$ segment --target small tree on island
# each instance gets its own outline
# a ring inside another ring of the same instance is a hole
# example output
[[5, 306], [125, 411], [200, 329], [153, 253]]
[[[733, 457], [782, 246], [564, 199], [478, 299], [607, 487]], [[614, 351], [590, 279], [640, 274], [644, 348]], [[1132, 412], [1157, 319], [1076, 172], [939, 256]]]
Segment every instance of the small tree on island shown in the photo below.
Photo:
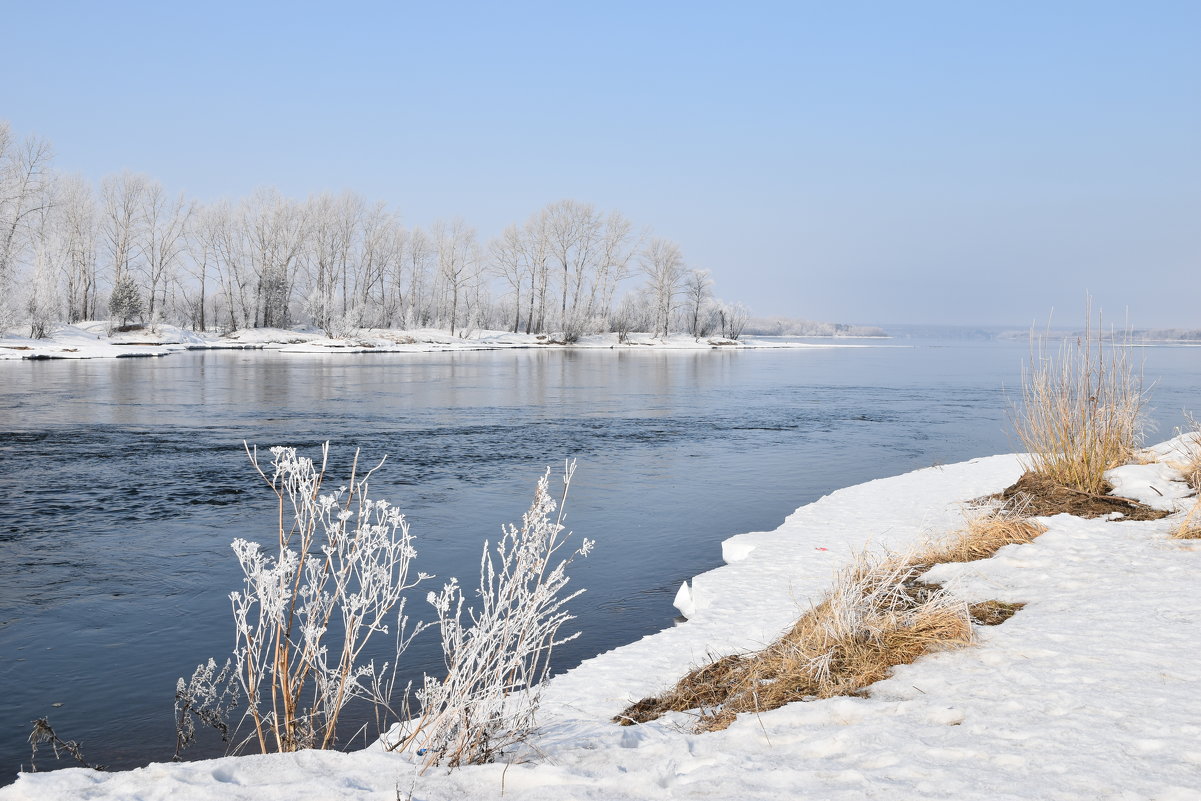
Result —
[[120, 320], [120, 327], [127, 326], [129, 320], [133, 318], [140, 318], [143, 313], [143, 302], [138, 287], [128, 273], [124, 273], [115, 281], [108, 305], [110, 318], [114, 320]]

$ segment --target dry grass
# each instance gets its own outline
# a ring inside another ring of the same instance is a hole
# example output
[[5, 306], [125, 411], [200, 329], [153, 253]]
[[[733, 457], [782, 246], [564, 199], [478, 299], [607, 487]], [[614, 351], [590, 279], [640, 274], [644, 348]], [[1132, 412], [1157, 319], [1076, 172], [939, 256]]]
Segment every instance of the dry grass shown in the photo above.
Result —
[[839, 575], [829, 596], [804, 614], [789, 631], [758, 654], [729, 656], [689, 673], [665, 694], [634, 703], [614, 720], [625, 725], [652, 720], [669, 711], [699, 710], [698, 730], [707, 731], [725, 729], [739, 713], [767, 711], [791, 702], [860, 693], [867, 686], [886, 677], [891, 669], [935, 650], [965, 646], [973, 640], [967, 605], [938, 588], [918, 593], [911, 586], [921, 569], [910, 558], [894, 556], [874, 557], [865, 553]]
[[1199, 495], [1190, 510], [1177, 526], [1171, 532], [1171, 537], [1177, 539], [1201, 539], [1201, 495]]
[[1191, 434], [1193, 442], [1189, 458], [1182, 462], [1171, 462], [1171, 466], [1177, 469], [1183, 474], [1185, 482], [1198, 494], [1192, 507], [1181, 521], [1171, 532], [1172, 537], [1178, 539], [1201, 539], [1201, 423], [1193, 421], [1193, 430]]
[[1032, 341], [1031, 363], [1023, 376], [1022, 402], [1013, 412], [1013, 423], [1025, 449], [1030, 455], [1029, 470], [1061, 486], [1099, 495], [1105, 493], [1104, 471], [1131, 461], [1140, 442], [1143, 395], [1141, 377], [1133, 368], [1127, 343], [1114, 341], [1105, 342], [1099, 321], [1095, 337], [1088, 308], [1089, 327], [1082, 337], [1065, 340], [1056, 355], [1045, 354], [1045, 338]]
[[1026, 517], [1026, 503], [1019, 501], [1015, 503], [993, 503], [970, 508], [965, 513], [966, 519], [965, 526], [942, 541], [933, 543], [915, 557], [916, 562], [928, 565], [956, 562], [968, 562], [991, 557], [1005, 545], [1029, 543], [1046, 531], [1046, 527]]
[[1021, 602], [1011, 603], [995, 600], [989, 600], [969, 605], [969, 613], [974, 623], [986, 626], [998, 625], [1007, 621], [1018, 611], [1026, 605]]
[[1201, 423], [1194, 421], [1192, 425], [1193, 430], [1191, 436], [1193, 440], [1190, 457], [1183, 462], [1171, 464], [1183, 474], [1185, 482], [1196, 492], [1201, 493]]
[[991, 557], [1005, 545], [1029, 543], [1047, 530], [1027, 517], [1024, 504], [994, 502], [969, 509], [964, 528], [911, 554], [874, 556], [862, 552], [853, 564], [837, 575], [830, 595], [803, 615], [784, 635], [758, 653], [725, 656], [687, 674], [665, 693], [635, 702], [613, 719], [624, 726], [651, 721], [670, 711], [687, 712], [698, 710], [698, 731], [726, 729], [739, 713], [768, 711], [791, 702], [861, 694], [868, 686], [887, 677], [893, 667], [910, 663], [929, 652], [966, 646], [973, 641], [972, 624], [997, 625], [1009, 619], [1024, 604], [987, 601], [967, 606], [937, 585], [921, 582], [921, 575], [935, 564], [972, 561]]

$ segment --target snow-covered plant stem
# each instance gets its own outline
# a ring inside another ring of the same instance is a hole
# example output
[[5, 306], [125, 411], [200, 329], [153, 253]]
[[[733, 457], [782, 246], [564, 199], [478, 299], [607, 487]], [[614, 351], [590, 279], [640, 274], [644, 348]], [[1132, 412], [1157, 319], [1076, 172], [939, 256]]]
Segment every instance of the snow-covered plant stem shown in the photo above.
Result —
[[428, 576], [410, 577], [410, 565], [415, 553], [407, 522], [395, 507], [368, 498], [368, 480], [376, 468], [359, 475], [357, 451], [348, 485], [328, 494], [320, 494], [328, 457], [328, 443], [323, 445], [320, 467], [291, 448], [274, 447], [269, 471], [260, 467], [257, 450], [246, 449], [252, 464], [278, 498], [277, 552], [268, 555], [259, 544], [240, 539], [231, 544], [244, 573], [244, 588], [230, 595], [237, 632], [235, 663], [260, 751], [291, 751], [307, 747], [331, 747], [340, 713], [354, 697], [385, 707], [390, 703], [397, 662], [377, 668], [372, 660], [361, 664], [360, 657], [371, 635], [395, 630], [397, 659], [422, 626], [408, 627], [403, 593]]
[[460, 586], [453, 578], [440, 593], [429, 592], [428, 599], [437, 612], [447, 672], [442, 680], [427, 676], [418, 696], [422, 703], [421, 716], [405, 724], [389, 744], [391, 748], [414, 749], [427, 766], [438, 764], [454, 766], [492, 761], [504, 747], [523, 741], [533, 729], [540, 698], [540, 683], [549, 675], [551, 651], [579, 634], [559, 637], [559, 628], [572, 618], [564, 606], [583, 590], [565, 595], [567, 568], [575, 555], [586, 555], [594, 543], [585, 539], [571, 555], [554, 562], [569, 535], [564, 533], [564, 506], [576, 464], [566, 463], [563, 492], [558, 505], [549, 492], [550, 469], [539, 479], [531, 507], [523, 516], [521, 526], [505, 525], [495, 549], [484, 543], [477, 607], [466, 609], [467, 620], [463, 619], [465, 600]]

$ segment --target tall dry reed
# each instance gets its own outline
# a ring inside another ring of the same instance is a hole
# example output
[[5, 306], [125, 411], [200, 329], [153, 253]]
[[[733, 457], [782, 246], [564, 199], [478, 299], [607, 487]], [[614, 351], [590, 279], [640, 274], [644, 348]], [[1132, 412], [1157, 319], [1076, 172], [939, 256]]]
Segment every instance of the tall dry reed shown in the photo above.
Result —
[[1107, 342], [1099, 320], [1094, 331], [1090, 306], [1085, 334], [1064, 340], [1058, 351], [1048, 354], [1046, 337], [1032, 337], [1030, 365], [1024, 370], [1022, 399], [1011, 415], [1018, 435], [1029, 456], [1028, 469], [1056, 484], [1092, 494], [1104, 494], [1108, 488], [1102, 474], [1131, 460], [1140, 442], [1144, 397], [1141, 375], [1132, 364], [1129, 341], [1112, 336]]

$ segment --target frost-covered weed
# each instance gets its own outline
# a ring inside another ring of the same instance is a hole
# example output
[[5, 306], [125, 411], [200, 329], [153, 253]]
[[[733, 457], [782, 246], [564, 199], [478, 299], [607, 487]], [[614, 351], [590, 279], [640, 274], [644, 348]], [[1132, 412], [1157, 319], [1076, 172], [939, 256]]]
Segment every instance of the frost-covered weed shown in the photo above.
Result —
[[229, 741], [229, 716], [237, 705], [240, 697], [238, 681], [233, 669], [231, 660], [227, 660], [218, 673], [215, 660], [209, 659], [207, 663], [199, 665], [190, 680], [178, 679], [175, 696], [175, 713], [177, 737], [176, 749], [173, 760], [180, 761], [182, 751], [195, 741], [197, 721], [220, 732], [223, 741]]
[[[246, 450], [253, 465], [278, 498], [277, 546], [270, 550], [240, 538], [231, 544], [243, 572], [243, 589], [230, 594], [236, 630], [234, 661], [218, 673], [214, 659], [200, 666], [189, 682], [179, 679], [176, 696], [177, 752], [194, 740], [196, 719], [227, 734], [226, 715], [237, 702], [237, 688], [245, 694], [245, 715], [254, 730], [242, 743], [257, 740], [261, 752], [331, 747], [340, 714], [352, 699], [366, 700], [381, 715], [403, 719], [410, 693], [405, 687], [402, 709], [392, 708], [399, 659], [414, 637], [431, 624], [409, 624], [403, 594], [430, 576], [409, 570], [416, 553], [406, 520], [395, 507], [368, 497], [368, 479], [378, 466], [358, 477], [358, 452], [348, 485], [322, 495], [329, 444], [324, 445], [320, 467], [291, 448], [275, 447], [269, 471], [259, 465], [257, 451]], [[476, 606], [469, 606], [455, 578], [427, 596], [436, 613], [447, 671], [445, 678], [426, 676], [418, 693], [421, 713], [401, 723], [385, 741], [390, 750], [413, 750], [427, 764], [460, 765], [491, 761], [506, 747], [523, 740], [530, 734], [554, 647], [579, 635], [560, 637], [559, 628], [572, 618], [564, 606], [580, 592], [565, 594], [567, 564], [593, 547], [588, 539], [567, 557], [554, 561], [565, 545], [564, 506], [576, 464], [567, 462], [560, 502], [550, 497], [548, 469], [537, 484], [534, 500], [519, 526], [505, 525], [494, 549], [484, 544]], [[394, 635], [396, 660], [377, 666], [361, 657], [372, 634]]]
[[368, 498], [368, 481], [374, 469], [359, 477], [357, 451], [348, 486], [321, 495], [329, 444], [323, 447], [320, 468], [293, 448], [273, 447], [270, 473], [259, 466], [257, 451], [247, 451], [252, 463], [278, 497], [278, 545], [270, 554], [257, 544], [239, 538], [232, 546], [244, 574], [244, 588], [230, 595], [236, 628], [235, 667], [261, 752], [331, 746], [340, 714], [353, 698], [386, 708], [391, 703], [397, 661], [380, 664], [360, 659], [372, 634], [395, 634], [397, 660], [422, 626], [408, 626], [404, 594], [428, 575], [409, 576], [415, 553], [406, 518], [387, 502]]
[[575, 467], [574, 461], [566, 464], [561, 502], [557, 505], [549, 490], [550, 470], [539, 479], [531, 507], [523, 516], [521, 526], [505, 525], [495, 550], [484, 544], [476, 606], [468, 608], [461, 587], [454, 579], [427, 597], [437, 614], [447, 672], [442, 680], [427, 675], [418, 696], [422, 703], [422, 715], [401, 727], [388, 745], [396, 749], [415, 749], [427, 765], [458, 766], [492, 761], [504, 749], [522, 741], [532, 732], [543, 680], [548, 676], [553, 648], [579, 635], [559, 636], [561, 626], [573, 618], [564, 606], [583, 590], [565, 595], [567, 568], [575, 555], [587, 555], [594, 543], [586, 539], [568, 556], [554, 562], [566, 540], [563, 508]]

